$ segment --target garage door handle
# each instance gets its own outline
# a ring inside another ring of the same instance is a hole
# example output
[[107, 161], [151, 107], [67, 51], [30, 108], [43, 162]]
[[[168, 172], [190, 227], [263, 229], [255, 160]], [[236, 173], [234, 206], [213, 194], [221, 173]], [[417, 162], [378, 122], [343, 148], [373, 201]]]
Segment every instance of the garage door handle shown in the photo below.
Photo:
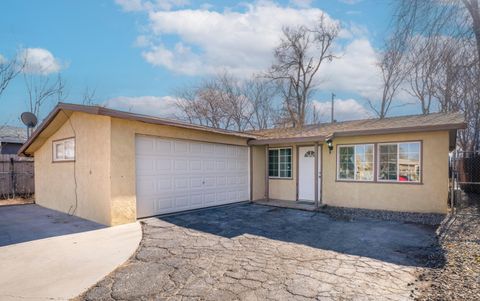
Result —
[[205, 181], [202, 181], [202, 184], [205, 184]]

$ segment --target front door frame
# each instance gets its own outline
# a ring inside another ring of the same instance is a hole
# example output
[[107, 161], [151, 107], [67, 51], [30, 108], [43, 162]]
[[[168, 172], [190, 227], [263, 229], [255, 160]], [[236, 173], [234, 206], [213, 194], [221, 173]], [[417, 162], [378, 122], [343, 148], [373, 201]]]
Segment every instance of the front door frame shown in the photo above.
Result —
[[[314, 200], [316, 208], [320, 206], [322, 198], [322, 173], [323, 169], [322, 154], [322, 144], [315, 142], [314, 144], [296, 145], [296, 172], [295, 170], [296, 176], [296, 201], [299, 201], [299, 172], [300, 166], [299, 162], [300, 158], [299, 151], [300, 147], [314, 147], [315, 156], [314, 165], [314, 190], [315, 198]], [[320, 164], [320, 169], [318, 168]]]

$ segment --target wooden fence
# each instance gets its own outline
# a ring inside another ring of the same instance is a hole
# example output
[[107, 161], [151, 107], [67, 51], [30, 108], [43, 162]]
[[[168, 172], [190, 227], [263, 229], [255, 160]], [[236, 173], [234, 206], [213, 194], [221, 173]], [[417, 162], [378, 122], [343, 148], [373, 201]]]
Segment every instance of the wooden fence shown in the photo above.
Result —
[[29, 158], [19, 157], [15, 155], [8, 155], [0, 154], [0, 199], [22, 196], [20, 197], [27, 197], [34, 194], [34, 165], [33, 158]]

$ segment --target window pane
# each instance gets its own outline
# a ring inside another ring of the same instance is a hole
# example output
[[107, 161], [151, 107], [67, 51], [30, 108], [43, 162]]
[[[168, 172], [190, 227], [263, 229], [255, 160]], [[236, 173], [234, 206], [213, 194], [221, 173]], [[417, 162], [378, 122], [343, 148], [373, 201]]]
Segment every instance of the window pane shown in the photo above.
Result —
[[64, 151], [64, 146], [63, 142], [57, 142], [53, 145], [55, 145], [55, 159], [58, 160], [63, 160], [65, 156]]
[[278, 150], [269, 150], [269, 176], [272, 177], [278, 177]]
[[282, 177], [290, 177], [291, 175], [291, 150], [290, 148], [286, 148], [284, 149], [280, 149], [280, 157], [279, 176]]
[[354, 179], [354, 168], [355, 164], [354, 159], [354, 146], [340, 146], [339, 149], [339, 165], [338, 178], [341, 179]]
[[291, 177], [292, 162], [291, 151], [290, 147], [281, 149], [269, 150], [269, 177]]
[[74, 139], [64, 140], [65, 154], [65, 159], [68, 160], [73, 160], [75, 157], [75, 141]]
[[412, 142], [410, 143], [400, 143], [399, 146], [400, 153], [399, 154], [399, 167], [398, 165], [399, 173], [399, 181], [416, 182], [420, 181], [420, 142]]
[[397, 180], [397, 144], [391, 144], [387, 145], [379, 145], [379, 171], [378, 180]]
[[355, 174], [355, 180], [369, 181], [373, 180], [373, 145], [356, 145], [355, 148], [355, 163], [356, 167]]

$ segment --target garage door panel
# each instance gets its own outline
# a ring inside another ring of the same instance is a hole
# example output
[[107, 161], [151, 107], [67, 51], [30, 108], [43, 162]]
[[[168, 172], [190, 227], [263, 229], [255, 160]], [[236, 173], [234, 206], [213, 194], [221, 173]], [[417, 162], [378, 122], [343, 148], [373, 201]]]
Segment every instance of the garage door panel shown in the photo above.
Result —
[[203, 160], [203, 167], [205, 171], [214, 171], [215, 169], [215, 161], [213, 160]]
[[215, 205], [225, 204], [248, 199], [248, 151], [246, 147], [182, 140], [178, 140], [147, 136], [138, 136], [136, 144], [137, 182], [137, 216], [141, 217], [192, 209]]
[[155, 191], [156, 193], [161, 192], [163, 193], [168, 192], [172, 192], [173, 190], [172, 179], [171, 177], [161, 176], [162, 177], [158, 177], [156, 181], [157, 185]]
[[140, 149], [141, 151], [141, 152], [143, 155], [154, 154], [156, 153], [155, 148], [155, 140], [153, 140], [148, 137], [137, 137], [136, 141], [136, 145], [137, 155]]
[[[156, 158], [155, 163], [155, 170], [160, 172], [171, 171], [173, 163], [171, 159], [167, 158]], [[150, 161], [151, 163], [151, 158]]]
[[202, 160], [197, 159], [194, 159], [190, 160], [190, 171], [193, 172], [201, 172], [202, 170]]
[[162, 155], [163, 154], [168, 155], [172, 153], [172, 143], [171, 141], [163, 140], [154, 140], [155, 142], [155, 149], [156, 147], [154, 154], [158, 155]]
[[184, 141], [174, 141], [174, 152], [178, 154], [181, 153], [187, 153], [189, 150], [189, 143]]
[[[174, 202], [174, 198], [172, 197], [166, 197], [158, 198], [158, 197], [154, 199], [155, 206], [154, 207], [154, 212], [162, 211], [166, 210], [170, 210], [175, 207], [173, 206]], [[152, 214], [152, 212], [151, 212], [148, 214], [144, 216], [151, 216]]]
[[136, 167], [137, 175], [142, 175], [155, 174], [155, 164], [152, 164], [152, 158], [147, 156], [138, 156], [136, 162]]
[[195, 206], [203, 205], [203, 193], [201, 192], [199, 193], [192, 193], [190, 197], [191, 203], [194, 207]]

